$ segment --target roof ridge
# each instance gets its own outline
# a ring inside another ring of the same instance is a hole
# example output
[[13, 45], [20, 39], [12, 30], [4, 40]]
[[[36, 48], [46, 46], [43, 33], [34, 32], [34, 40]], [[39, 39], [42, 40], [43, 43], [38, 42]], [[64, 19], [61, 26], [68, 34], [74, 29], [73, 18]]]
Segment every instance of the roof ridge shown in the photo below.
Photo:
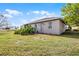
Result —
[[29, 24], [30, 23], [34, 23], [46, 21], [58, 19], [63, 19], [60, 17], [47, 17], [49, 18], [44, 18], [37, 20], [27, 23]]

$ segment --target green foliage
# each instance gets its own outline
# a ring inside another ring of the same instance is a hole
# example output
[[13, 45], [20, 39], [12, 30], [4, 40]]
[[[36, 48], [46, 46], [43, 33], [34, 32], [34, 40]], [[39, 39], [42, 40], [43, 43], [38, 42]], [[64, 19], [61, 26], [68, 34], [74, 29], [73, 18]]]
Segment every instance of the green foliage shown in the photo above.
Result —
[[79, 26], [79, 3], [73, 3], [75, 4], [71, 3], [73, 4], [69, 3], [65, 5], [62, 9], [62, 14], [64, 17], [64, 21], [68, 24], [72, 26], [72, 25]]
[[15, 30], [14, 34], [20, 34], [20, 29], [16, 30]]
[[15, 31], [15, 34], [19, 34], [24, 35], [31, 34], [35, 33], [35, 28], [34, 28], [30, 25], [26, 25], [28, 26], [24, 26], [19, 29]]

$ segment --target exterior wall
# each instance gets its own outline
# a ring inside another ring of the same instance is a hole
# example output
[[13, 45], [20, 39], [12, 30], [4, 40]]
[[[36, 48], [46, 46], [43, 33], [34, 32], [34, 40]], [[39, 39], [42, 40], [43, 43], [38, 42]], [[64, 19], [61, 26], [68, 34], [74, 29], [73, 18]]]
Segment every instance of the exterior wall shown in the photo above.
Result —
[[[37, 28], [36, 28], [39, 33], [43, 33], [52, 34], [60, 34], [64, 32], [65, 31], [64, 28], [64, 24], [59, 20], [54, 20], [56, 21], [51, 21], [45, 22], [37, 23]], [[49, 22], [52, 22], [52, 28], [49, 28]], [[32, 24], [33, 27], [35, 27], [35, 24]]]
[[60, 21], [59, 22], [59, 27], [60, 31], [59, 31], [61, 35], [63, 32], [65, 32], [66, 28], [65, 27], [66, 25]]

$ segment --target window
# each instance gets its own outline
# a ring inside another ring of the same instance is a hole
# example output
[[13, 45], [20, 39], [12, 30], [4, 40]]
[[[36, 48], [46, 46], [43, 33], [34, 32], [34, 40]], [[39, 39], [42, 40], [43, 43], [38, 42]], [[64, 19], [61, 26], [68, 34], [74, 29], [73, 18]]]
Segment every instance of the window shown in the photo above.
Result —
[[35, 24], [35, 28], [37, 28], [37, 24]]
[[49, 21], [48, 26], [49, 29], [52, 28], [52, 22], [50, 22]]
[[38, 32], [38, 30], [37, 25], [39, 24], [35, 24], [35, 31]]

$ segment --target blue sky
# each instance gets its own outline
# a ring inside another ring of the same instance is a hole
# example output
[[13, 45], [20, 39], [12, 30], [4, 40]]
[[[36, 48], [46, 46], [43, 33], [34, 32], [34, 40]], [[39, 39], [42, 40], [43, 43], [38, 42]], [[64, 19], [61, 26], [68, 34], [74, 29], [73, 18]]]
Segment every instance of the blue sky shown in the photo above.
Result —
[[11, 3], [3, 4], [4, 3], [0, 4], [0, 13], [2, 13], [7, 17], [8, 17], [9, 22], [13, 25], [15, 26], [19, 26], [26, 23], [36, 20], [41, 19], [39, 18], [52, 17], [61, 17], [61, 8], [66, 4], [62, 3]]

